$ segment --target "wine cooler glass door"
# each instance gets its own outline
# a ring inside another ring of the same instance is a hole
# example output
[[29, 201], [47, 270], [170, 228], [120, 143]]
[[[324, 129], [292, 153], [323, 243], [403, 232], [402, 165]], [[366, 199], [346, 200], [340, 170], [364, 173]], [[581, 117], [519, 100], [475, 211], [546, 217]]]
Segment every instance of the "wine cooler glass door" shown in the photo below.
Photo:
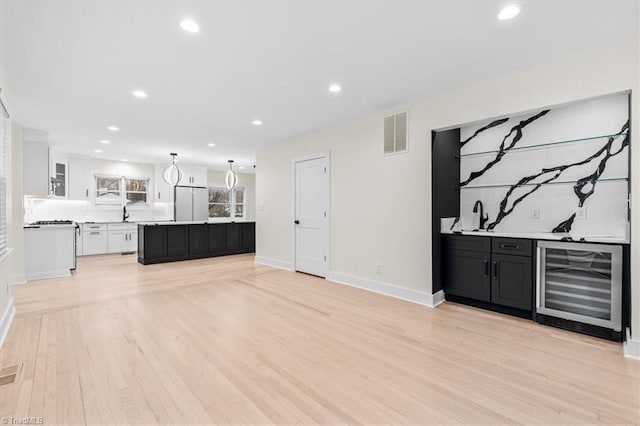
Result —
[[538, 262], [537, 311], [543, 314], [609, 328], [618, 332], [621, 328], [621, 294], [622, 272], [622, 247], [606, 245], [540, 241], [538, 245]]

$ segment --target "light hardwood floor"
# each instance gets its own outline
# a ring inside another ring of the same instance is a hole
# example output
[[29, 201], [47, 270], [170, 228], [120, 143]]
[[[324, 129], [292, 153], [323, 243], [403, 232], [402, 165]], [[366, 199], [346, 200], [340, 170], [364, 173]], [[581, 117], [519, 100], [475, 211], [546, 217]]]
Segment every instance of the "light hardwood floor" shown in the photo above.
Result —
[[303, 275], [254, 265], [252, 256], [239, 256], [144, 266], [137, 264], [134, 255], [79, 258], [77, 272], [70, 278], [39, 281], [13, 288], [17, 313], [1, 353], [0, 366], [22, 365], [17, 383], [0, 387], [0, 417], [43, 417], [45, 424], [117, 423], [370, 424], [425, 424], [458, 423], [487, 424], [543, 424], [638, 423], [640, 419], [640, 363], [623, 358], [621, 345], [451, 303], [432, 309]]

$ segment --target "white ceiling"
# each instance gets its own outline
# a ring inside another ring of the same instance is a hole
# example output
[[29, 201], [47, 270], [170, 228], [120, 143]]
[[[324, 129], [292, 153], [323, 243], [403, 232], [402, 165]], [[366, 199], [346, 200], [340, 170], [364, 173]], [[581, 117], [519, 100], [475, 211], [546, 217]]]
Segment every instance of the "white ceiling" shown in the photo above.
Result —
[[[488, 77], [608, 44], [637, 34], [638, 2], [519, 2], [523, 12], [512, 21], [497, 21], [496, 15], [505, 2], [434, 1], [414, 2], [193, 2], [169, 1], [1, 2], [0, 67], [11, 102], [9, 107], [14, 120], [23, 126], [49, 131], [52, 144], [65, 151], [113, 159], [149, 162], [166, 162], [170, 151], [178, 152], [181, 161], [224, 169], [228, 158], [250, 169], [259, 146], [363, 116]], [[201, 27], [199, 34], [184, 33], [178, 24], [185, 17], [192, 17]], [[342, 94], [330, 94], [326, 88], [335, 81], [343, 86]], [[144, 89], [149, 97], [142, 101], [131, 96], [133, 89]], [[264, 121], [262, 128], [250, 124], [256, 117]], [[115, 134], [105, 128], [116, 124], [121, 130]], [[99, 144], [100, 139], [110, 139], [111, 145]]]

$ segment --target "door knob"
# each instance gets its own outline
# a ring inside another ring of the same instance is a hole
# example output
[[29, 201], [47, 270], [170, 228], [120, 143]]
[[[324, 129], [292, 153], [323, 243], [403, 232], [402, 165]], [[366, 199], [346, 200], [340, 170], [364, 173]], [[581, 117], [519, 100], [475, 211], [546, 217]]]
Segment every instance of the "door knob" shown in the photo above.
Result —
[[294, 223], [297, 225], [299, 225], [300, 221], [299, 223], [299, 220], [295, 220]]

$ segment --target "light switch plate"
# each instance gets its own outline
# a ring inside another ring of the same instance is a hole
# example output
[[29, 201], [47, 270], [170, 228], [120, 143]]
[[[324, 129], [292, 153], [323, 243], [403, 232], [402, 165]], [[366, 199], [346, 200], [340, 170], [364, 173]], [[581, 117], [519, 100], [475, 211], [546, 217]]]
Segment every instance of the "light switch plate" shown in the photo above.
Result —
[[531, 211], [531, 217], [535, 219], [539, 219], [540, 217], [540, 209], [538, 208], [533, 208]]

